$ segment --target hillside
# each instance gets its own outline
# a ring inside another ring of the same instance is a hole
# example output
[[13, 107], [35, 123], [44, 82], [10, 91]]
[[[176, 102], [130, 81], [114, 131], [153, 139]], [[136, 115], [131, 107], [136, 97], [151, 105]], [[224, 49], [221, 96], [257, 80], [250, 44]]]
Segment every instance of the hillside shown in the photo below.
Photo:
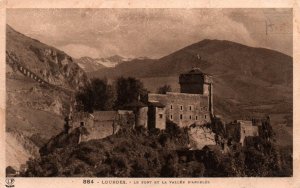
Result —
[[[7, 26], [6, 71], [6, 124], [8, 152], [9, 159], [6, 164], [16, 166], [26, 161], [29, 155], [26, 147], [23, 147], [24, 141], [15, 138], [15, 131], [29, 142], [33, 142], [36, 147], [42, 146], [49, 139], [54, 135], [58, 134], [63, 128], [65, 114], [68, 114], [72, 91], [79, 89], [89, 82], [85, 73], [77, 64], [73, 62], [72, 58], [63, 52], [24, 35]], [[26, 69], [28, 74], [20, 72]], [[38, 82], [37, 79], [43, 80], [43, 82]]]
[[[270, 114], [275, 124], [279, 126], [284, 125], [292, 126], [292, 90], [293, 66], [292, 57], [286, 55], [276, 51], [262, 48], [255, 48], [228, 41], [214, 40], [204, 40], [179, 50], [171, 54], [158, 59], [135, 60], [123, 63], [113, 68], [107, 68], [91, 73], [90, 76], [101, 78], [106, 77], [112, 79], [121, 76], [130, 76], [139, 77], [144, 83], [147, 89], [154, 93], [159, 86], [166, 84], [171, 85], [174, 91], [179, 91], [178, 78], [179, 74], [187, 71], [194, 67], [199, 67], [204, 72], [213, 76], [214, 82], [214, 103], [215, 111], [218, 115], [222, 115], [226, 121], [254, 116], [259, 116], [265, 114]], [[279, 135], [284, 134], [283, 138], [290, 144], [293, 142], [290, 136], [292, 132], [291, 128], [278, 129]]]
[[70, 89], [78, 89], [86, 84], [88, 80], [83, 70], [75, 63], [74, 63], [72, 58], [63, 52], [59, 50], [24, 35], [16, 31], [7, 24], [6, 39], [6, 49], [7, 55], [14, 56], [17, 63], [28, 69], [51, 84], [59, 86]]

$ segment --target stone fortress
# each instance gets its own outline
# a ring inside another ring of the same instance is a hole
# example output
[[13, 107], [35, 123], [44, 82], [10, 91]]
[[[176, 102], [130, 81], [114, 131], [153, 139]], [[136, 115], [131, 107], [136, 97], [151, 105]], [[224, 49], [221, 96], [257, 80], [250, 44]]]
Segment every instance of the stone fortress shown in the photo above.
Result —
[[166, 118], [172, 121], [181, 127], [186, 127], [191, 125], [195, 123], [198, 124], [204, 124], [210, 122], [213, 114], [213, 88], [212, 77], [206, 74], [202, 73], [199, 68], [195, 68], [190, 71], [186, 73], [181, 74], [179, 78], [180, 89], [180, 93], [168, 92], [165, 94], [154, 94], [150, 93], [148, 96], [148, 101], [150, 105], [149, 111], [152, 113], [155, 112], [155, 121], [148, 121], [151, 122], [148, 126], [163, 129], [165, 129]]
[[[197, 149], [201, 149], [206, 145], [217, 145], [214, 139], [215, 135], [212, 131], [204, 127], [200, 129], [199, 126], [206, 124], [211, 122], [214, 116], [213, 103], [213, 81], [212, 76], [205, 74], [198, 68], [194, 68], [188, 72], [181, 74], [179, 78], [180, 92], [168, 92], [164, 94], [149, 93], [143, 103], [139, 98], [138, 100], [120, 107], [120, 109], [116, 111], [96, 111], [92, 114], [80, 112], [71, 113], [67, 120], [67, 132], [70, 132], [76, 128], [81, 127], [85, 127], [89, 134], [81, 136], [79, 142], [94, 139], [100, 139], [116, 133], [120, 128], [122, 126], [141, 126], [150, 129], [156, 128], [162, 130], [166, 129], [167, 120], [175, 123], [180, 127], [187, 127], [191, 128], [191, 138], [195, 138], [197, 145]], [[251, 121], [238, 120], [232, 125], [224, 127], [229, 130], [236, 128], [238, 128], [240, 136], [240, 143], [243, 144], [246, 136], [258, 136], [258, 126], [254, 125]], [[196, 124], [198, 127], [194, 128]]]

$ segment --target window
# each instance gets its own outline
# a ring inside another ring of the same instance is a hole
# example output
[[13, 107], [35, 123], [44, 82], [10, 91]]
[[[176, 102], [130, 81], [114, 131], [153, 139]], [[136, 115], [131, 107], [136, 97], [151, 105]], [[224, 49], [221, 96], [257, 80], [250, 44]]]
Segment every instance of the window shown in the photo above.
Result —
[[183, 106], [181, 104], [180, 109], [181, 110], [183, 110]]
[[189, 107], [190, 112], [191, 111], [193, 110], [193, 106], [191, 104]]
[[80, 126], [83, 127], [84, 126], [84, 122], [80, 122]]
[[191, 121], [192, 117], [192, 116], [190, 115], [189, 117]]
[[183, 119], [183, 115], [181, 113], [180, 115], [180, 119]]
[[163, 118], [163, 114], [159, 114], [159, 118], [163, 119], [161, 118]]
[[173, 109], [173, 107], [174, 106], [170, 105], [170, 109]]
[[195, 116], [195, 119], [198, 120], [198, 116]]
[[173, 116], [171, 114], [170, 117], [171, 121], [173, 118]]
[[206, 115], [204, 115], [205, 120], [206, 119]]

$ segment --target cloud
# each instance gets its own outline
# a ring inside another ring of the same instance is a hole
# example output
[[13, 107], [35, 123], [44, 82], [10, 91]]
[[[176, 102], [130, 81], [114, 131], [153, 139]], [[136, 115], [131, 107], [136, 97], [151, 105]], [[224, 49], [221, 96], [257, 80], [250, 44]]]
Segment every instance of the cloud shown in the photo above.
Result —
[[[266, 47], [287, 53], [291, 53], [292, 45], [292, 37], [288, 36], [274, 35], [266, 40], [264, 29], [265, 28], [264, 21], [266, 13], [273, 19], [273, 14], [282, 13], [282, 11], [263, 9], [54, 9], [41, 9], [38, 11], [31, 9], [22, 9], [18, 10], [9, 10], [7, 17], [8, 23], [17, 30], [41, 41], [64, 49], [73, 56], [93, 56], [98, 55], [102, 57], [110, 56], [116, 54], [129, 57], [130, 56], [136, 57], [143, 56], [158, 58], [168, 54], [186, 46], [207, 38], [214, 39], [229, 40], [247, 45], [258, 47]], [[290, 11], [285, 11], [288, 15], [293, 13]], [[271, 21], [277, 23], [277, 19]], [[287, 23], [293, 20], [285, 20]]]
[[95, 58], [99, 57], [99, 53], [97, 49], [84, 45], [80, 44], [68, 44], [68, 45], [57, 47], [61, 50], [75, 58], [79, 58], [82, 57], [87, 56]]

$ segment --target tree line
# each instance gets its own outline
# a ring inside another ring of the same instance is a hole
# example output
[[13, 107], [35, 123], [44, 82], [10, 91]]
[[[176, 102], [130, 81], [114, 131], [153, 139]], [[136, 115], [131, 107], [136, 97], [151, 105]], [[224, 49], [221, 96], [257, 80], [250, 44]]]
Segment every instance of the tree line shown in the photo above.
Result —
[[[92, 113], [95, 111], [103, 111], [116, 110], [126, 104], [136, 101], [140, 99], [146, 102], [146, 97], [149, 91], [146, 90], [142, 82], [138, 79], [131, 77], [126, 78], [122, 77], [117, 78], [111, 85], [107, 79], [100, 79], [96, 78], [91, 80], [91, 82], [78, 92], [77, 92], [75, 97], [76, 101], [76, 110], [81, 111]], [[167, 92], [171, 91], [171, 87], [168, 85], [164, 85], [157, 89], [158, 93], [164, 94]]]

